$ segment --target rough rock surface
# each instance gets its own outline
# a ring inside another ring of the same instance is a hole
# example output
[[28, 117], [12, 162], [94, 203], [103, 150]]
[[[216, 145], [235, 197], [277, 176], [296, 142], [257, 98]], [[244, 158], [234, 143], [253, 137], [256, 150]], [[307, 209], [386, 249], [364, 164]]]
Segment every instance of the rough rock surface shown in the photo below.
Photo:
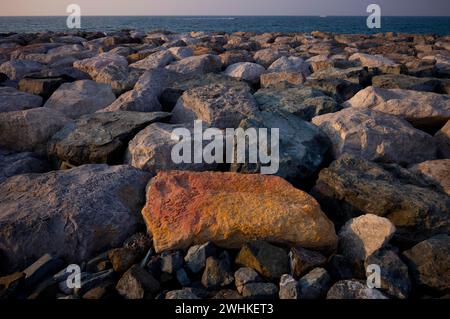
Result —
[[260, 77], [266, 70], [264, 67], [258, 64], [249, 62], [238, 62], [240, 63], [233, 64], [227, 67], [227, 68], [224, 72], [225, 75], [242, 80], [248, 81], [255, 84], [260, 81]]
[[42, 99], [40, 96], [34, 95], [20, 91], [10, 87], [0, 87], [0, 112], [7, 112], [20, 111], [40, 107], [42, 104]]
[[34, 153], [28, 152], [17, 153], [4, 149], [0, 149], [0, 183], [9, 177], [16, 175], [24, 174], [29, 173], [42, 173], [46, 172], [50, 170], [50, 166], [45, 159], [41, 157]]
[[417, 172], [421, 174], [432, 181], [441, 186], [444, 191], [450, 196], [450, 159], [444, 159], [442, 160], [436, 160], [428, 161], [421, 163], [417, 164], [410, 168], [412, 171]]
[[338, 282], [331, 287], [327, 294], [327, 299], [388, 299], [383, 293], [376, 289], [368, 288], [365, 282], [354, 280], [344, 280]]
[[219, 57], [215, 55], [206, 54], [204, 55], [188, 57], [173, 63], [167, 66], [166, 69], [182, 74], [196, 75], [200, 75], [212, 72], [220, 72], [222, 65], [222, 63]]
[[446, 158], [450, 158], [450, 120], [435, 134], [434, 139], [438, 147], [438, 152], [442, 157]]

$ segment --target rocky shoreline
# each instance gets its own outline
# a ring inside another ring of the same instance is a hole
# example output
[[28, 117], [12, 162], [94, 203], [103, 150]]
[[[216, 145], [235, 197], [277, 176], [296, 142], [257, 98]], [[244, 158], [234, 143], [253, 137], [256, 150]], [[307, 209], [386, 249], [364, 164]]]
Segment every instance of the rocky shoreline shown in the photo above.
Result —
[[[314, 32], [310, 34], [193, 32], [180, 34], [158, 31], [146, 33], [126, 30], [107, 34], [99, 32], [22, 34], [0, 34], [0, 299], [400, 299], [449, 298], [450, 285], [450, 36], [398, 34], [348, 35]], [[259, 174], [262, 163], [174, 163], [171, 159], [173, 129], [186, 128], [191, 131], [195, 119], [212, 128], [279, 128], [279, 171], [273, 176]], [[375, 264], [380, 268], [381, 287], [367, 287], [368, 269]], [[81, 286], [70, 287], [68, 266], [76, 264], [81, 271]]]

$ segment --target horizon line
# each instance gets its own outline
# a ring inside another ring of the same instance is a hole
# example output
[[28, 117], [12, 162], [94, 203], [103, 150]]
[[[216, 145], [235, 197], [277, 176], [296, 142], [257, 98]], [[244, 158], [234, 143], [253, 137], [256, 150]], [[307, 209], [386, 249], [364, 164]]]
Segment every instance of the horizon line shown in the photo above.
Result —
[[[241, 14], [219, 15], [183, 15], [173, 14], [175, 15], [155, 14], [151, 15], [145, 14], [116, 15], [94, 14], [82, 14], [81, 17], [85, 16], [90, 17], [367, 17], [367, 15], [327, 15], [323, 14], [311, 15], [292, 15], [286, 14], [264, 15], [253, 15]], [[385, 14], [381, 17], [406, 17], [404, 18], [413, 17], [450, 17], [450, 15], [393, 15]], [[0, 15], [0, 17], [66, 17], [70, 15], [68, 14], [66, 15]]]

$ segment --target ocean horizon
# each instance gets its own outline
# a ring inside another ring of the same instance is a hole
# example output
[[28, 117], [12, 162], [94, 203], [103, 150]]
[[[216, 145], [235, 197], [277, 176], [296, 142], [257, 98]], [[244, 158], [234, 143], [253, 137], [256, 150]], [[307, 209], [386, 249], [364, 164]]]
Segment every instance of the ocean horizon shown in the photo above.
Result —
[[[450, 34], [450, 16], [411, 16], [407, 17], [393, 16], [382, 16], [381, 29], [369, 29], [366, 25], [367, 16], [81, 16], [81, 31], [95, 31], [112, 32], [127, 29], [133, 29], [141, 31], [148, 31], [162, 29], [174, 32], [206, 31], [229, 32], [245, 31], [252, 32], [310, 32], [318, 30], [322, 32], [371, 34], [389, 32], [446, 35]], [[0, 33], [66, 32], [71, 30], [66, 27], [67, 16], [0, 16]]]

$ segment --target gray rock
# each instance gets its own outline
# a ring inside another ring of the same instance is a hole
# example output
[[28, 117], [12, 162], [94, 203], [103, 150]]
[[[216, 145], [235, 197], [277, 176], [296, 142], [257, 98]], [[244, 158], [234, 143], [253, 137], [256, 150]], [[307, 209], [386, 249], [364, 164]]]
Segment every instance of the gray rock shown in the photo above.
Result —
[[7, 112], [20, 111], [40, 107], [42, 104], [42, 98], [38, 96], [23, 92], [10, 87], [0, 87], [0, 112]]
[[183, 258], [182, 254], [178, 251], [174, 251], [176, 252], [163, 252], [161, 255], [161, 271], [164, 272], [171, 274], [175, 274], [183, 265]]
[[384, 74], [372, 77], [372, 86], [387, 89], [401, 89], [419, 91], [440, 93], [443, 94], [449, 94], [446, 88], [447, 84], [444, 80], [436, 78], [427, 78], [410, 76], [402, 74]]
[[21, 91], [26, 92], [30, 94], [38, 95], [47, 100], [59, 87], [59, 86], [68, 81], [62, 77], [44, 78], [34, 77], [27, 77], [23, 79], [19, 82], [18, 86]]
[[327, 299], [388, 299], [385, 295], [378, 290], [369, 288], [361, 282], [356, 280], [344, 280], [338, 282], [331, 287], [327, 294]]
[[283, 56], [283, 52], [280, 51], [276, 49], [268, 48], [256, 52], [253, 57], [256, 62], [261, 65], [267, 68], [274, 62], [278, 59]]
[[45, 254], [32, 264], [26, 268], [23, 272], [25, 275], [25, 284], [28, 286], [33, 286], [35, 285], [48, 276], [60, 270], [64, 263], [58, 258], [53, 257], [49, 254]]
[[184, 258], [186, 265], [193, 273], [197, 273], [201, 272], [204, 268], [206, 264], [206, 259], [211, 256], [215, 254], [216, 250], [215, 245], [209, 242], [202, 245], [198, 245], [190, 247], [186, 254]]
[[160, 288], [159, 282], [150, 274], [142, 268], [137, 265], [134, 265], [125, 273], [116, 285], [116, 289], [120, 295], [127, 299], [139, 299], [150, 298], [156, 295]]
[[364, 86], [364, 87], [370, 85], [371, 79], [371, 75], [367, 69], [363, 67], [353, 67], [344, 69], [335, 68], [331, 68], [323, 69], [319, 71], [315, 72], [309, 76], [309, 79], [315, 80], [326, 79], [341, 79], [349, 81]]
[[156, 68], [162, 68], [166, 66], [176, 59], [174, 57], [172, 54], [169, 50], [163, 50], [154, 53], [141, 60], [138, 61], [132, 64], [130, 64], [130, 67], [147, 70], [155, 69]]
[[48, 162], [44, 159], [34, 153], [26, 152], [21, 153], [17, 153], [3, 149], [0, 149], [0, 183], [6, 179], [12, 176], [23, 174], [32, 173], [42, 173], [46, 172], [50, 170], [50, 166]]
[[279, 298], [282, 299], [299, 299], [299, 290], [298, 283], [291, 275], [285, 274], [281, 277], [280, 281]]
[[180, 290], [175, 290], [167, 292], [165, 296], [165, 299], [176, 300], [183, 300], [196, 299], [200, 299], [199, 297], [192, 292], [188, 290], [184, 289]]
[[238, 62], [240, 63], [233, 64], [227, 67], [227, 68], [224, 72], [225, 75], [242, 80], [248, 81], [248, 82], [256, 84], [260, 81], [260, 76], [266, 71], [264, 67], [258, 64], [249, 62]]
[[247, 299], [275, 299], [278, 293], [278, 289], [276, 285], [272, 283], [249, 283], [243, 287], [242, 294], [243, 297]]
[[337, 102], [342, 103], [350, 99], [363, 88], [360, 84], [348, 81], [344, 79], [334, 78], [325, 78], [323, 79], [310, 79], [305, 82], [304, 85], [313, 89], [319, 90], [323, 92], [327, 95], [335, 99]]
[[230, 269], [231, 265], [229, 256], [227, 252], [223, 252], [218, 258], [214, 257], [208, 257], [206, 261], [206, 265], [205, 269], [203, 273], [201, 282], [204, 287], [210, 289], [215, 289], [227, 286], [233, 282], [234, 278], [233, 274]]
[[37, 62], [17, 59], [18, 60], [11, 60], [0, 65], [0, 72], [5, 74], [12, 80], [19, 80], [30, 74], [34, 72], [40, 71], [44, 66], [43, 64]]
[[295, 247], [291, 249], [289, 255], [291, 272], [294, 277], [299, 278], [316, 267], [320, 267], [324, 266], [328, 259], [320, 253], [315, 251], [308, 250], [300, 247]]
[[199, 75], [206, 74], [212, 72], [220, 72], [222, 65], [220, 58], [216, 55], [205, 54], [205, 55], [194, 56], [188, 57], [173, 63], [167, 66], [166, 69], [179, 73], [184, 74], [195, 75]]
[[318, 299], [322, 298], [326, 296], [327, 292], [331, 286], [331, 278], [326, 270], [322, 268], [315, 268], [307, 274], [301, 278], [298, 282], [298, 289], [299, 299]]
[[262, 279], [256, 271], [251, 268], [247, 267], [242, 267], [237, 270], [234, 274], [235, 284], [239, 293], [242, 293], [243, 287], [248, 284], [251, 283], [255, 283], [264, 281]]
[[114, 277], [114, 271], [111, 269], [105, 271], [93, 274], [91, 276], [87, 276], [86, 279], [81, 281], [81, 288], [75, 288], [75, 294], [79, 296], [83, 295], [87, 292], [97, 287], [101, 286], [105, 284], [105, 282], [110, 282]]
[[94, 256], [96, 252], [121, 245], [124, 240], [136, 231], [137, 226], [142, 222], [138, 213], [144, 202], [144, 190], [149, 178], [148, 174], [128, 166], [85, 165], [81, 167], [65, 171], [57, 171], [44, 174], [30, 174], [11, 177], [0, 185], [0, 225], [2, 225], [0, 233], [0, 248], [5, 256], [5, 266], [7, 270], [19, 269], [29, 264], [45, 253], [49, 253], [56, 257], [63, 257], [68, 263], [78, 263]]
[[438, 146], [438, 152], [442, 157], [446, 158], [450, 158], [450, 119], [434, 136], [434, 140]]
[[188, 275], [186, 271], [182, 268], [181, 268], [176, 271], [176, 277], [181, 286], [187, 286], [191, 284], [191, 280], [190, 280]]
[[117, 248], [108, 252], [108, 257], [111, 263], [113, 268], [116, 273], [122, 274], [127, 271], [130, 267], [139, 262], [139, 260], [142, 256], [135, 249], [127, 248]]

